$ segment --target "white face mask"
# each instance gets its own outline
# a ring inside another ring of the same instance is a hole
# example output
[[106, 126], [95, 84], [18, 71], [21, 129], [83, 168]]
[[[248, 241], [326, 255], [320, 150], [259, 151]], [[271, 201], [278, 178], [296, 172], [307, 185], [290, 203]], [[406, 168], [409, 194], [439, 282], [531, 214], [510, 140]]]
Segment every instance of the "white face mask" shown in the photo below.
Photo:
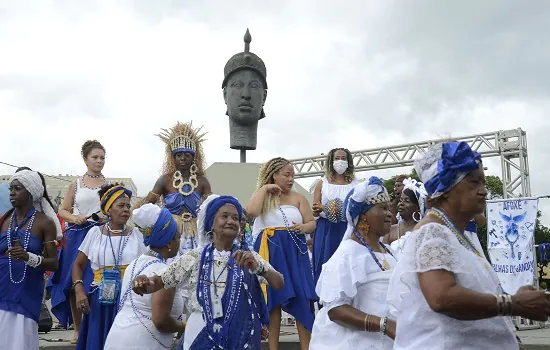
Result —
[[342, 174], [347, 170], [348, 166], [348, 164], [347, 160], [337, 160], [333, 161], [333, 167], [336, 172], [341, 175]]

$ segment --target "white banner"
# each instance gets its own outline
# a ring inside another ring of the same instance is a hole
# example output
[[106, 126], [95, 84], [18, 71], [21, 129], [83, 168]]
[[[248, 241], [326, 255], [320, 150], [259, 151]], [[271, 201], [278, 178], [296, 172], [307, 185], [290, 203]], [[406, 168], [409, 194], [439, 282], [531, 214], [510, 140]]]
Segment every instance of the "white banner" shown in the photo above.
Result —
[[516, 198], [510, 200], [487, 202], [487, 240], [488, 250], [491, 262], [505, 292], [514, 295], [521, 286], [533, 284], [535, 263], [534, 233], [538, 208], [538, 199], [524, 198]]

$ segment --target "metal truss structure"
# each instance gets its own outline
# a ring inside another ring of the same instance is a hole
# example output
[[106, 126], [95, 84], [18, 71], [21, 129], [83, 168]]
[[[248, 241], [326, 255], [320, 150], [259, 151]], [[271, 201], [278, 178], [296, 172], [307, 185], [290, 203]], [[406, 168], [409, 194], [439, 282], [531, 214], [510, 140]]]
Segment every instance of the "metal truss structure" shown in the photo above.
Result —
[[[466, 142], [484, 158], [491, 157], [500, 157], [504, 194], [504, 198], [523, 197], [531, 196], [529, 173], [527, 145], [526, 132], [520, 128], [516, 129], [497, 131], [455, 138], [453, 140]], [[363, 150], [351, 152], [357, 172], [412, 166], [415, 159], [426, 151], [428, 147], [443, 140], [431, 140], [401, 145]], [[295, 170], [295, 177], [300, 178], [316, 177], [324, 175], [324, 167], [325, 155], [290, 160]]]

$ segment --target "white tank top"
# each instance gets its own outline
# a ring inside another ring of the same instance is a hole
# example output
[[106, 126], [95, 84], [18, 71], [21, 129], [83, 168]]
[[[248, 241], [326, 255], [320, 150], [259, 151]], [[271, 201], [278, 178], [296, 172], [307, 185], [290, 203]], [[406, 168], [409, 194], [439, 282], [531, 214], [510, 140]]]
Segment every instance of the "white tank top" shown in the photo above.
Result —
[[[330, 201], [336, 199], [340, 199], [343, 203], [347, 195], [354, 187], [358, 182], [355, 178], [350, 184], [343, 185], [335, 184], [330, 184], [326, 177], [322, 177], [322, 181], [321, 196], [322, 194], [321, 202], [324, 206]], [[320, 215], [321, 217], [326, 218], [325, 212], [321, 212]]]
[[99, 188], [95, 188], [93, 189], [82, 186], [81, 183], [82, 179], [78, 178], [76, 182], [76, 187], [74, 199], [73, 211], [73, 215], [81, 216], [85, 216], [87, 217], [100, 210], [100, 199], [98, 194]]
[[293, 226], [293, 222], [299, 223], [303, 223], [303, 219], [301, 214], [298, 208], [294, 206], [290, 205], [281, 205], [280, 207], [269, 212], [263, 214], [255, 219], [253, 226], [253, 240], [255, 241], [261, 231], [266, 228], [271, 227], [278, 228], [285, 227], [285, 221], [281, 212], [281, 209], [284, 213], [289, 227]]
[[322, 177], [322, 187], [321, 191], [322, 197], [321, 203], [324, 205], [329, 201], [338, 198], [343, 201], [344, 201], [347, 195], [354, 187], [358, 182], [355, 178], [350, 184], [343, 185], [335, 184], [330, 184], [326, 177]]

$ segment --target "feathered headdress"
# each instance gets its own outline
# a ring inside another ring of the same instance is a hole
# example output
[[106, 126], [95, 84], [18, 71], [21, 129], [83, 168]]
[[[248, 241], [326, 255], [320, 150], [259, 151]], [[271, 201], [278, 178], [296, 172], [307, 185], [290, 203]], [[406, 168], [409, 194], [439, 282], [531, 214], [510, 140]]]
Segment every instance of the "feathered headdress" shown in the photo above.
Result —
[[173, 155], [180, 152], [188, 152], [194, 155], [194, 160], [197, 167], [197, 175], [204, 175], [204, 170], [205, 166], [204, 161], [204, 156], [202, 146], [202, 142], [206, 140], [205, 138], [206, 132], [202, 132], [202, 126], [197, 128], [193, 128], [192, 122], [186, 123], [182, 123], [178, 122], [175, 126], [169, 129], [161, 129], [161, 133], [156, 134], [166, 145], [166, 153], [163, 168], [163, 174], [174, 173], [176, 169], [173, 158]]

